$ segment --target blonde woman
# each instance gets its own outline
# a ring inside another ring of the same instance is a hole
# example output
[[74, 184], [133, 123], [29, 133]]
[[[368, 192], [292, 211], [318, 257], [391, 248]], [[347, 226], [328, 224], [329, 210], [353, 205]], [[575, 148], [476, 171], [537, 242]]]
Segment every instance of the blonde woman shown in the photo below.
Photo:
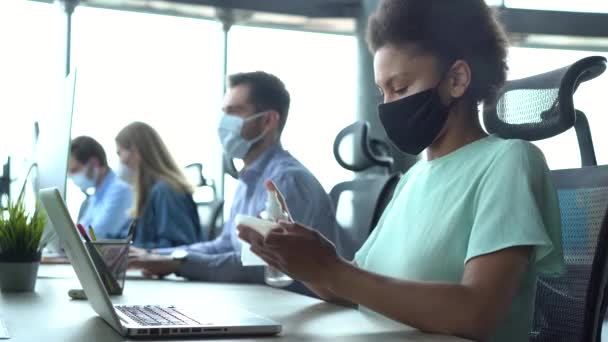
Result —
[[135, 195], [133, 208], [131, 213], [136, 220], [136, 225], [133, 246], [147, 249], [177, 246], [194, 243], [200, 241], [200, 230], [199, 219], [195, 203], [192, 198], [192, 187], [185, 178], [156, 130], [146, 123], [134, 122], [123, 128], [116, 137], [117, 153], [120, 160], [120, 166], [119, 175], [133, 186]]

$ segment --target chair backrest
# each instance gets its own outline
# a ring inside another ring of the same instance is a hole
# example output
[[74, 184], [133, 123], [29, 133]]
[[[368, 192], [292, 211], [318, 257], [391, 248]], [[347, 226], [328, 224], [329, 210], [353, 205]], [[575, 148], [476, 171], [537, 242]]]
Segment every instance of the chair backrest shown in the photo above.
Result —
[[606, 58], [599, 56], [595, 56], [582, 59], [572, 65], [545, 73], [522, 79], [507, 82], [501, 91], [496, 102], [484, 105], [484, 123], [487, 130], [504, 138], [515, 138], [533, 141], [549, 138], [560, 134], [573, 127], [576, 129], [583, 166], [597, 165], [589, 125], [583, 112], [575, 110], [573, 96], [579, 85], [584, 82], [595, 78], [603, 73], [606, 68]]
[[[393, 162], [389, 147], [385, 142], [368, 137], [369, 123], [360, 121], [346, 127], [337, 136], [334, 142], [334, 155], [338, 163], [347, 170], [359, 172], [377, 167], [380, 172], [358, 175], [355, 179], [339, 183], [332, 188], [329, 195], [336, 209], [336, 218], [340, 228], [337, 245], [341, 256], [351, 259], [365, 241], [376, 224], [390, 198], [399, 178], [399, 174], [389, 172]], [[340, 151], [343, 144], [349, 144], [350, 158], [346, 158], [345, 153]]]
[[204, 241], [213, 239], [219, 235], [223, 227], [222, 217], [224, 202], [224, 200], [216, 199], [208, 202], [196, 202], [202, 233], [202, 240]]
[[531, 337], [531, 341], [600, 341], [602, 323], [606, 307], [605, 300], [608, 248], [608, 166], [596, 166], [577, 169], [552, 171], [554, 183], [558, 191], [561, 209], [564, 258], [566, 268], [565, 273], [558, 277], [540, 277], [537, 285], [536, 302], [536, 310]]
[[184, 173], [188, 180], [196, 188], [193, 197], [194, 201], [197, 207], [201, 229], [201, 238], [203, 242], [214, 238], [222, 227], [221, 217], [223, 209], [224, 201], [218, 198], [217, 194], [217, 190], [213, 181], [206, 179], [203, 174], [203, 165], [199, 163], [194, 163], [184, 167]]
[[504, 138], [518, 138], [532, 141], [549, 138], [575, 127], [578, 138], [583, 168], [576, 169], [552, 171], [560, 202], [562, 225], [562, 236], [566, 267], [565, 273], [558, 277], [540, 277], [537, 286], [534, 321], [531, 336], [531, 341], [601, 341], [601, 325], [606, 307], [604, 298], [606, 293], [608, 229], [608, 166], [597, 166], [589, 126], [585, 116], [574, 108], [573, 94], [581, 83], [593, 79], [606, 71], [606, 59], [602, 57], [587, 57], [567, 67], [531, 77], [507, 82], [496, 102], [484, 106], [484, 122], [487, 130]]

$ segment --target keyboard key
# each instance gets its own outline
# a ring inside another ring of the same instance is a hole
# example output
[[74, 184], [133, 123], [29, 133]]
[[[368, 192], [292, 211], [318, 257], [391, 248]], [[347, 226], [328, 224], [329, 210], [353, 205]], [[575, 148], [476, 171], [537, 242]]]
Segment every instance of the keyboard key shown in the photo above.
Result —
[[139, 324], [146, 326], [188, 325], [199, 324], [196, 321], [176, 310], [174, 306], [165, 307], [165, 308], [158, 306], [117, 306], [116, 308], [130, 318]]

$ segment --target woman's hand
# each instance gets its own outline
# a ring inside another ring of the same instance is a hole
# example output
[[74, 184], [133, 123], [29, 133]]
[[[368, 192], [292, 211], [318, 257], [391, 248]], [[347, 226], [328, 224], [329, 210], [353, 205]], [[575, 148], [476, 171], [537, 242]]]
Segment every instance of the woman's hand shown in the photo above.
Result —
[[242, 225], [238, 227], [240, 238], [251, 245], [251, 251], [262, 258], [265, 262], [296, 279], [310, 284], [323, 285], [327, 280], [332, 268], [340, 264], [343, 260], [338, 256], [335, 246], [320, 233], [316, 230], [308, 228], [293, 222], [284, 198], [275, 184], [271, 181], [266, 181], [267, 190], [275, 192], [283, 210], [288, 213], [289, 221], [279, 221], [280, 227], [273, 230], [265, 237], [249, 227]]
[[288, 222], [280, 222], [281, 227], [270, 232], [266, 238], [251, 228], [244, 226], [238, 226], [239, 237], [251, 245], [251, 250], [259, 256], [268, 264], [278, 269], [294, 278], [303, 282], [308, 288], [326, 301], [337, 302], [344, 302], [344, 300], [337, 296], [326, 288], [326, 284], [329, 280], [329, 276], [336, 273], [332, 269], [341, 262], [345, 263], [337, 254], [335, 246], [321, 235], [318, 231], [310, 229], [294, 223], [285, 200], [277, 186], [271, 181], [266, 181], [267, 191], [274, 191], [284, 212], [288, 213]]
[[280, 221], [280, 228], [273, 229], [265, 238], [257, 232], [246, 226], [239, 226], [239, 237], [251, 245], [251, 251], [262, 258], [267, 263], [292, 277], [300, 281], [325, 287], [334, 269], [344, 262], [338, 255], [334, 245], [317, 231], [292, 222]]

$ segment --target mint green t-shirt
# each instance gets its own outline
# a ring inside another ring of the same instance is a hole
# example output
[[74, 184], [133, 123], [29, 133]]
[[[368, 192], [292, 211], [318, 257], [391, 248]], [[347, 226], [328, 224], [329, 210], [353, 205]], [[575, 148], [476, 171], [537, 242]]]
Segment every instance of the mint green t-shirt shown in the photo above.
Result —
[[533, 318], [537, 274], [555, 274], [562, 271], [563, 265], [560, 214], [558, 200], [544, 157], [538, 148], [523, 140], [504, 140], [495, 136], [489, 136], [469, 144], [443, 157], [430, 161], [420, 161], [403, 176], [377, 226], [355, 257], [356, 264], [365, 270], [387, 276], [406, 280], [460, 283], [467, 260], [513, 246], [535, 246], [528, 269], [513, 299], [506, 318], [499, 326], [491, 341], [527, 341]]

